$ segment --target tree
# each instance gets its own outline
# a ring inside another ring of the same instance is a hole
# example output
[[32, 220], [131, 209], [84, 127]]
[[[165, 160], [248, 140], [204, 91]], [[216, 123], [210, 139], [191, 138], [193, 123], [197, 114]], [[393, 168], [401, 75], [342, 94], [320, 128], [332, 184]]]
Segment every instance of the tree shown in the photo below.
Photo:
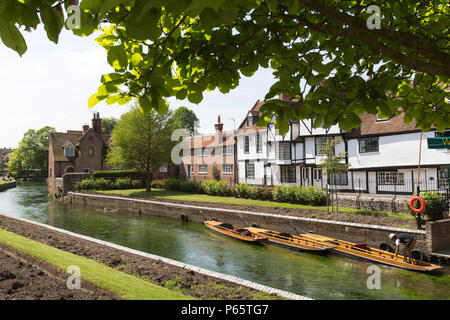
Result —
[[170, 111], [165, 114], [161, 114], [153, 110], [145, 114], [140, 109], [138, 106], [134, 106], [130, 111], [122, 115], [112, 132], [112, 140], [111, 149], [107, 157], [107, 162], [115, 166], [134, 168], [145, 171], [146, 188], [147, 192], [151, 190], [151, 186], [153, 171], [161, 165], [170, 161], [171, 151], [175, 144], [175, 141], [171, 141], [171, 135], [174, 128], [171, 120], [172, 114]]
[[[404, 1], [322, 0], [153, 0], [82, 0], [79, 5], [80, 29], [72, 29], [75, 35], [87, 36], [103, 25], [103, 34], [95, 40], [107, 50], [107, 62], [114, 68], [114, 72], [102, 76], [99, 90], [87, 101], [90, 107], [101, 101], [111, 104], [125, 104], [135, 97], [146, 113], [154, 109], [163, 114], [168, 108], [165, 98], [171, 97], [196, 103], [202, 102], [204, 92], [219, 89], [223, 94], [238, 86], [241, 76], [252, 76], [260, 67], [273, 69], [277, 79], [265, 97], [266, 103], [261, 109], [263, 115], [257, 124], [265, 127], [275, 113], [277, 117], [276, 126], [282, 134], [288, 132], [288, 120], [315, 118], [314, 125], [327, 127], [338, 123], [344, 131], [360, 125], [359, 115], [365, 112], [387, 116], [400, 112], [405, 112], [405, 122], [416, 120], [416, 127], [427, 130], [434, 126], [441, 132], [450, 124], [450, 106], [446, 100], [450, 73], [449, 8], [447, 0]], [[33, 28], [42, 21], [49, 39], [56, 42], [64, 24], [64, 7], [78, 1], [35, 0], [7, 1], [0, 3], [0, 37], [5, 44], [22, 55], [26, 50], [26, 44], [16, 25]], [[273, 98], [282, 91], [299, 100], [291, 105]]]
[[102, 133], [105, 134], [110, 135], [118, 121], [119, 120], [113, 117], [109, 117], [111, 118], [103, 118], [102, 121]]
[[174, 111], [173, 118], [176, 123], [177, 124], [175, 124], [177, 128], [186, 128], [188, 131], [190, 136], [194, 136], [194, 135], [196, 131], [196, 124], [199, 120], [195, 113], [191, 110], [183, 106], [178, 108]]
[[[336, 175], [339, 174], [347, 173], [349, 166], [349, 164], [343, 162], [348, 153], [343, 152], [336, 154], [335, 148], [336, 146], [336, 141], [333, 137], [327, 140], [327, 141], [322, 153], [324, 153], [325, 157], [318, 166], [318, 167], [322, 168], [323, 175], [327, 175], [327, 191], [331, 180], [336, 189]], [[338, 212], [338, 201], [337, 190], [336, 193], [336, 212]], [[332, 208], [333, 212], [333, 202], [331, 202]], [[331, 198], [333, 200], [333, 193]]]
[[26, 132], [20, 142], [18, 148], [14, 149], [9, 158], [8, 167], [8, 171], [13, 172], [17, 172], [23, 170], [42, 170], [44, 171], [48, 169], [47, 157], [49, 144], [49, 132], [55, 132], [55, 128], [47, 126], [37, 130], [31, 129]]

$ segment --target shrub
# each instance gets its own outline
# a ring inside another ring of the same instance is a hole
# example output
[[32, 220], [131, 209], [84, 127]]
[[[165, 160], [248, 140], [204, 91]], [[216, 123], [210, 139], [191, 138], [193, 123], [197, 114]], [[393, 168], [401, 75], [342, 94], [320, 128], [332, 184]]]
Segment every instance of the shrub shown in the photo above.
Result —
[[225, 182], [224, 181], [208, 180], [204, 180], [201, 185], [202, 189], [206, 194], [211, 195], [228, 196], [232, 194], [232, 190], [229, 185]]
[[163, 180], [154, 180], [153, 182], [152, 180], [151, 188], [160, 189], [164, 189], [164, 185]]
[[324, 191], [320, 188], [316, 186], [303, 187], [299, 186], [276, 186], [274, 189], [272, 194], [275, 201], [284, 202], [291, 202], [303, 204], [314, 205], [318, 206], [323, 205], [326, 201], [326, 195]]
[[143, 171], [139, 170], [105, 170], [103, 171], [93, 171], [91, 175], [92, 178], [110, 178], [108, 179], [117, 178], [145, 178], [145, 174]]
[[180, 191], [187, 192], [191, 192], [189, 193], [195, 192], [196, 188], [195, 183], [192, 181], [181, 181], [180, 184]]
[[77, 189], [80, 190], [103, 190], [112, 189], [113, 186], [112, 183], [107, 180], [103, 178], [93, 179], [94, 178], [90, 178], [84, 180], [80, 183], [77, 185]]
[[[421, 213], [426, 216], [428, 220], [432, 221], [442, 219], [443, 217], [443, 212], [442, 199], [441, 195], [435, 192], [424, 192], [419, 196], [425, 201], [425, 210]], [[408, 200], [405, 204], [412, 214], [415, 216], [417, 215], [411, 210], [409, 204]], [[419, 207], [418, 200], [416, 202], [417, 208]]]
[[275, 201], [284, 202], [297, 202], [297, 187], [293, 186], [276, 186], [273, 192], [273, 198]]
[[133, 188], [133, 184], [131, 178], [118, 178], [114, 183], [114, 187], [118, 189], [129, 189]]
[[273, 188], [266, 186], [262, 186], [260, 187], [256, 187], [255, 193], [256, 199], [265, 200], [273, 200], [273, 194], [272, 196]]
[[243, 184], [236, 184], [234, 190], [235, 195], [242, 198], [250, 198], [254, 197], [255, 191], [255, 187], [245, 183], [241, 183]]
[[180, 185], [181, 181], [177, 179], [172, 178], [168, 178], [163, 180], [163, 188], [167, 190], [178, 191], [180, 190]]
[[318, 206], [326, 204], [326, 193], [320, 187], [314, 186], [310, 186], [308, 187], [301, 187], [303, 190], [303, 195], [302, 199], [305, 199], [306, 203], [306, 204]]

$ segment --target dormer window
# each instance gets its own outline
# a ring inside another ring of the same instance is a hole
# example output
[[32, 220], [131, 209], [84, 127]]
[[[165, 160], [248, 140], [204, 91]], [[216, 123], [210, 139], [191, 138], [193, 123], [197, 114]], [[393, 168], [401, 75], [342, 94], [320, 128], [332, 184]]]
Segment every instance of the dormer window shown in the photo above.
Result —
[[253, 116], [250, 112], [247, 117], [247, 126], [249, 127], [254, 125], [254, 121]]
[[71, 157], [75, 157], [75, 147], [70, 141], [65, 145], [64, 150], [64, 156], [67, 158]]

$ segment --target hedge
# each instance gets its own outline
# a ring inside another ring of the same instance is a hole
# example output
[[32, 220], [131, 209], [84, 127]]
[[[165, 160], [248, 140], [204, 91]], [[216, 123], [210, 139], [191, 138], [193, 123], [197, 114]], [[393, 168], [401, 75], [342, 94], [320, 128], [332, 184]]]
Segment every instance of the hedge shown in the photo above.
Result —
[[[427, 217], [427, 220], [432, 221], [443, 219], [443, 207], [442, 203], [443, 199], [439, 193], [433, 192], [421, 192], [420, 197], [425, 201], [425, 209], [422, 214]], [[416, 215], [410, 208], [410, 202], [408, 201], [404, 204], [410, 211], [411, 214]], [[418, 209], [419, 205], [418, 200], [415, 205]]]
[[93, 171], [91, 175], [92, 178], [145, 178], [145, 174], [143, 171], [139, 170], [106, 170], [102, 171]]

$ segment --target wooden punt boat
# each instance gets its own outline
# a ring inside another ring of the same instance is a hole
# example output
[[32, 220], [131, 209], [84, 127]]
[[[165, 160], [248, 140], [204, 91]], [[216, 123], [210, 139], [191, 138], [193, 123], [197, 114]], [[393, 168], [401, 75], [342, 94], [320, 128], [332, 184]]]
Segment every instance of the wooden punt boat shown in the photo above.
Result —
[[275, 231], [258, 228], [251, 227], [246, 229], [253, 233], [267, 238], [267, 242], [294, 250], [299, 251], [304, 251], [318, 253], [324, 253], [328, 252], [336, 246], [327, 244], [317, 241], [301, 236], [297, 236], [286, 233], [283, 233]]
[[243, 241], [248, 243], [259, 244], [264, 240], [266, 240], [266, 238], [262, 236], [249, 232], [246, 228], [239, 228], [230, 224], [217, 221], [203, 221], [204, 225], [212, 231], [219, 234]]
[[406, 263], [403, 256], [399, 254], [395, 260], [395, 253], [393, 253], [369, 247], [365, 244], [357, 244], [324, 236], [313, 234], [302, 234], [303, 237], [320, 242], [325, 245], [331, 245], [335, 246], [334, 251], [343, 254], [364, 259], [365, 260], [372, 261], [400, 268], [414, 271], [429, 272], [441, 269], [442, 267], [421, 260], [413, 259], [413, 263]]

